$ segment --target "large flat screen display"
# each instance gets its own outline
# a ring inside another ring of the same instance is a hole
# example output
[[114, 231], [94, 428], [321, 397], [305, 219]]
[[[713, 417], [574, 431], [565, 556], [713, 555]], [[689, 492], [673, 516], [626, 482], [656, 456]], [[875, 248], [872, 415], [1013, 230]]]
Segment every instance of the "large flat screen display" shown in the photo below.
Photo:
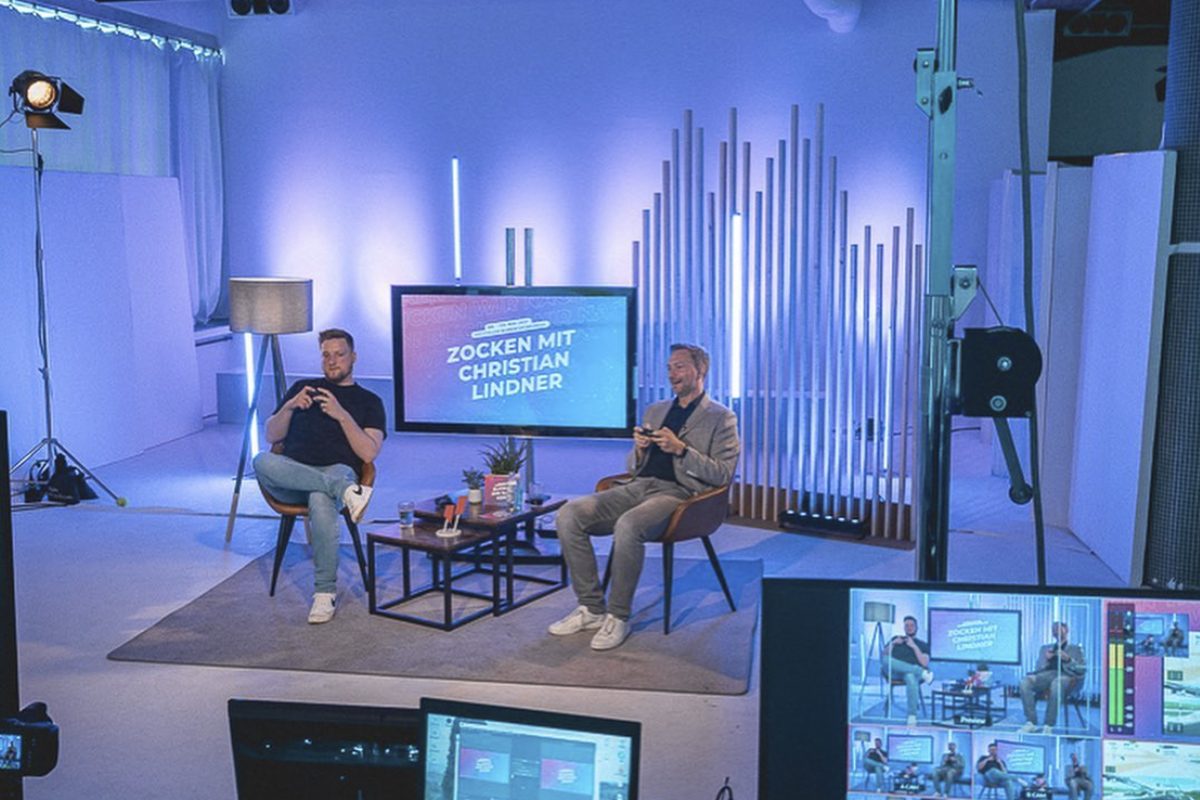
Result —
[[632, 288], [392, 286], [393, 341], [396, 429], [400, 431], [545, 436], [627, 437], [631, 434], [636, 407], [635, 384], [636, 302]]
[[764, 581], [759, 800], [781, 800], [798, 796], [860, 800], [882, 797], [1117, 798], [1200, 798], [1200, 596], [1125, 589], [1053, 588], [769, 579]]
[[636, 722], [428, 698], [421, 699], [423, 723], [423, 751], [425, 755], [422, 799], [430, 800], [637, 800], [641, 725]]

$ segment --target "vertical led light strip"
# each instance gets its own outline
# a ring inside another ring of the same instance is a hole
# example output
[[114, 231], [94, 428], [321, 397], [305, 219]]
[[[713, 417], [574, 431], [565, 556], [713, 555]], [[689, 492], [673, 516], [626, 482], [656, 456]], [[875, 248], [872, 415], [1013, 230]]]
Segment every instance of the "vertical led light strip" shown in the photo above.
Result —
[[731, 261], [730, 290], [731, 314], [730, 337], [731, 347], [730, 370], [730, 397], [742, 397], [742, 304], [743, 288], [742, 275], [744, 263], [743, 243], [744, 239], [744, 222], [742, 212], [733, 212], [731, 220]]
[[454, 274], [456, 286], [461, 284], [462, 278], [461, 216], [460, 211], [460, 182], [459, 159], [456, 155], [452, 160], [452, 192], [453, 214], [454, 258]]
[[[252, 333], [246, 332], [243, 337], [247, 398], [248, 407], [254, 401], [256, 376], [253, 350]], [[257, 408], [255, 409], [251, 426], [250, 459], [259, 453]]]

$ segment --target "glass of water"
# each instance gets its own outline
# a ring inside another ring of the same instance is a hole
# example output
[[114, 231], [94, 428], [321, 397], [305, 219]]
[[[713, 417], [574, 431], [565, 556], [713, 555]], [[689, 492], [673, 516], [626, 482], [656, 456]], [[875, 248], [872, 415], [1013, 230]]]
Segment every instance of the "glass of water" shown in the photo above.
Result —
[[411, 501], [403, 501], [398, 504], [398, 515], [401, 528], [410, 528], [414, 527], [415, 519], [415, 504]]

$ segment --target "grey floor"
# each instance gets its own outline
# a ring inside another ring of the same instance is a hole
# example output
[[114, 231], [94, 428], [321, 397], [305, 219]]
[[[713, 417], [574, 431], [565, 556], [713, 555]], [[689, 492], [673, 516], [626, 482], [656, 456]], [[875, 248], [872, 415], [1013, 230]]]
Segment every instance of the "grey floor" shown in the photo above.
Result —
[[[758, 663], [749, 693], [742, 696], [684, 695], [291, 672], [109, 662], [106, 653], [216, 584], [273, 545], [275, 526], [252, 483], [244, 493], [232, 544], [225, 545], [224, 533], [240, 439], [238, 427], [212, 424], [200, 433], [159, 447], [137, 458], [97, 468], [98, 476], [131, 503], [121, 510], [105, 498], [68, 508], [19, 508], [14, 517], [21, 699], [46, 701], [63, 734], [59, 766], [49, 777], [26, 780], [25, 795], [32, 800], [100, 798], [233, 798], [235, 793], [226, 714], [227, 698], [242, 697], [410, 707], [427, 695], [637, 719], [643, 723], [643, 797], [647, 800], [705, 800], [714, 796], [727, 776], [739, 800], [757, 796]], [[1008, 504], [1005, 481], [990, 476], [975, 433], [957, 434], [951, 520], [950, 576], [951, 580], [1035, 583], [1034, 538], [1029, 509]], [[913, 552], [728, 525], [715, 542], [726, 557], [762, 559], [766, 575], [908, 580], [914, 576]], [[396, 500], [432, 496], [457, 486], [461, 468], [477, 464], [481, 439], [392, 435], [379, 462], [379, 485], [368, 517], [393, 517]], [[567, 495], [586, 492], [598, 474], [620, 470], [625, 447], [622, 443], [546, 441], [537, 446], [537, 476], [554, 493]], [[1051, 584], [1116, 586], [1119, 579], [1072, 535], [1051, 529], [1048, 536], [1048, 577]], [[307, 609], [297, 607], [300, 624]]]

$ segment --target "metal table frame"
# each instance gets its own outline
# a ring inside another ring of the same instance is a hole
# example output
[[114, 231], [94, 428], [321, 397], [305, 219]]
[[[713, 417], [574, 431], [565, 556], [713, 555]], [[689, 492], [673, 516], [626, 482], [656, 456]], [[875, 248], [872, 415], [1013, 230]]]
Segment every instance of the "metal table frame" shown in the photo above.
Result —
[[[433, 521], [432, 502], [417, 509], [419, 523], [410, 531], [402, 531], [397, 524], [367, 534], [369, 613], [449, 631], [488, 614], [499, 616], [564, 588], [568, 581], [565, 563], [560, 556], [543, 556], [534, 560], [513, 554], [519, 544], [518, 529], [523, 525], [528, 527], [536, 517], [553, 511], [564, 503], [560, 501], [537, 506], [517, 514], [505, 515], [493, 509], [475, 508], [460, 520], [460, 534], [452, 538], [440, 538], [434, 532], [442, 526]], [[400, 548], [402, 561], [402, 593], [397, 597], [380, 601], [376, 558], [376, 546]], [[435, 592], [442, 592], [443, 612], [441, 621], [393, 610], [399, 605]], [[431, 584], [413, 592], [410, 556], [412, 549], [429, 555], [433, 574]], [[454, 581], [481, 572], [492, 576], [492, 594], [453, 587]], [[454, 619], [452, 601], [455, 595], [490, 601], [491, 605]], [[559, 566], [557, 579], [516, 572], [517, 564], [549, 564]], [[516, 581], [543, 585], [542, 589], [515, 600]], [[468, 563], [468, 568], [454, 572], [455, 562]]]

